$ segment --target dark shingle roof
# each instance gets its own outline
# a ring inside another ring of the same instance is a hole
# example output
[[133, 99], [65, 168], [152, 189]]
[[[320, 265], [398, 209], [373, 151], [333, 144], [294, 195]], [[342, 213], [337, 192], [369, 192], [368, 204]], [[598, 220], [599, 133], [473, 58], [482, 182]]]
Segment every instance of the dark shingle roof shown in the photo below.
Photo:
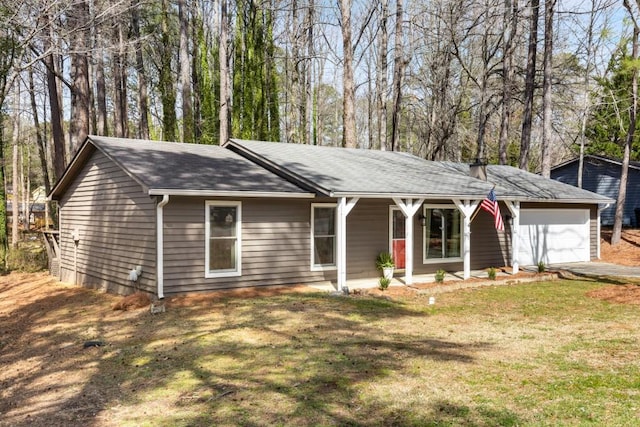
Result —
[[427, 195], [434, 198], [469, 197], [480, 194], [486, 195], [491, 188], [490, 184], [471, 177], [466, 173], [460, 173], [451, 170], [436, 162], [431, 162], [406, 153], [396, 152], [267, 142], [238, 140], [234, 139], [227, 144], [228, 147], [293, 179], [298, 180], [327, 195], [338, 195], [387, 196], [391, 195], [422, 196]]
[[404, 153], [280, 143], [238, 140], [233, 139], [227, 144], [229, 148], [303, 183], [313, 186], [329, 195], [403, 195], [428, 198], [484, 198], [494, 186], [497, 197], [503, 200], [608, 203], [612, 200], [597, 194], [555, 181], [509, 166], [491, 165], [487, 166], [488, 181], [483, 181], [469, 176], [469, 165], [462, 163], [429, 161]]
[[90, 136], [51, 193], [51, 198], [59, 198], [74, 178], [90, 154], [96, 149], [102, 152], [134, 179], [151, 195], [243, 195], [287, 197], [311, 197], [316, 193], [334, 197], [405, 197], [435, 199], [483, 199], [495, 185], [496, 196], [501, 200], [600, 203], [611, 203], [611, 199], [508, 166], [487, 165], [488, 182], [469, 176], [469, 165], [461, 163], [428, 161], [406, 153], [256, 141], [230, 140], [224, 147], [208, 145], [190, 144]]
[[[165, 142], [90, 136], [85, 144], [90, 144], [105, 154], [135, 180], [140, 183], [149, 194], [186, 194], [197, 193], [203, 195], [225, 193], [253, 193], [294, 196], [310, 195], [299, 187], [285, 180], [231, 151], [219, 146]], [[61, 181], [52, 192], [53, 197], [57, 196], [60, 190]], [[77, 155], [90, 147], [83, 146]]]
[[[613, 201], [601, 195], [531, 173], [514, 167], [502, 165], [487, 165], [487, 182], [496, 186], [495, 191], [497, 198], [505, 200], [528, 201], [586, 202], [593, 203], [609, 203]], [[442, 163], [462, 174], [468, 169], [464, 164], [449, 162]]]

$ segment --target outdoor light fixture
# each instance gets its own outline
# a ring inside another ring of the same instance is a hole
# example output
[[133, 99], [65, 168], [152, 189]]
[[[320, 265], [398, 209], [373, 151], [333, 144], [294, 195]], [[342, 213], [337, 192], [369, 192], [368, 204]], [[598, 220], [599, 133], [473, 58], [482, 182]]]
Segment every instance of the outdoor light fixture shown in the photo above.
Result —
[[424, 214], [421, 213], [417, 215], [419, 216], [417, 217], [422, 227], [423, 225], [423, 228], [426, 224], [426, 218]]

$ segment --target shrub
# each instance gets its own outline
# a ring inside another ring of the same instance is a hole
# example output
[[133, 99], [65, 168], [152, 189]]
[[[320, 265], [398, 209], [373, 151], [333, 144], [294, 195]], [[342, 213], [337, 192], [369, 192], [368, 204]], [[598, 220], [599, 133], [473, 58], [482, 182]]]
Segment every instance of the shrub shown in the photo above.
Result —
[[436, 271], [435, 276], [435, 280], [437, 283], [441, 283], [443, 282], [446, 275], [446, 272], [442, 269], [440, 269]]
[[385, 277], [381, 277], [379, 280], [379, 289], [385, 291], [383, 290], [387, 289], [391, 281], [391, 280]]
[[48, 259], [46, 251], [42, 245], [30, 244], [26, 245], [21, 245], [17, 248], [8, 250], [7, 265], [8, 269], [23, 272], [35, 272], [45, 270], [48, 268]]
[[376, 260], [376, 266], [380, 271], [384, 268], [391, 268], [395, 267], [395, 263], [392, 255], [388, 252], [380, 252], [377, 257]]
[[539, 261], [537, 265], [538, 273], [542, 273], [546, 271], [546, 267], [543, 261]]
[[490, 267], [488, 270], [488, 278], [492, 280], [495, 280], [497, 275], [497, 271], [495, 267]]

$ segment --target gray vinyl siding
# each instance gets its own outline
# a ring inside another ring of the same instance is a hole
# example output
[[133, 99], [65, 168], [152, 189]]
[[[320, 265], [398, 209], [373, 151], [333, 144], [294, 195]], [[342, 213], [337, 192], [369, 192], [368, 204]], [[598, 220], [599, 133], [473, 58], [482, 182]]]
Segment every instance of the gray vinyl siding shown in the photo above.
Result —
[[[616, 164], [604, 161], [599, 161], [595, 163], [587, 159], [584, 164], [583, 179], [583, 188], [606, 197], [616, 200], [618, 194], [620, 182], [621, 166]], [[640, 207], [640, 171], [630, 167], [628, 179], [626, 198], [624, 213], [624, 224], [629, 225], [640, 226], [635, 217], [635, 209]], [[556, 169], [551, 172], [551, 178], [577, 187], [578, 161], [576, 161]], [[616, 207], [616, 203], [612, 203], [609, 207], [601, 212], [601, 223], [606, 226], [611, 226], [614, 221]]]
[[[155, 220], [155, 201], [143, 192], [142, 187], [113, 162], [98, 151], [94, 151], [60, 201], [61, 277], [63, 281], [80, 284], [89, 287], [101, 288], [121, 293], [128, 293], [134, 290], [128, 278], [129, 272], [139, 264], [143, 269], [143, 273], [138, 282], [139, 289], [154, 293], [156, 282]], [[72, 236], [73, 230], [78, 230], [80, 238], [77, 249], [77, 274], [74, 281], [74, 243]]]
[[597, 260], [597, 248], [600, 237], [598, 234], [598, 224], [597, 211], [598, 207], [597, 205], [583, 204], [557, 203], [521, 203], [521, 209], [544, 209], [548, 210], [559, 209], [589, 209], [590, 225], [589, 223], [590, 243], [590, 256], [591, 260]]
[[242, 276], [234, 277], [205, 278], [205, 201], [226, 199], [173, 197], [164, 208], [164, 277], [165, 294], [254, 286], [286, 285], [336, 280], [336, 270], [311, 271], [311, 245], [310, 228], [311, 200], [255, 199], [241, 199], [235, 198], [226, 200], [242, 202]]

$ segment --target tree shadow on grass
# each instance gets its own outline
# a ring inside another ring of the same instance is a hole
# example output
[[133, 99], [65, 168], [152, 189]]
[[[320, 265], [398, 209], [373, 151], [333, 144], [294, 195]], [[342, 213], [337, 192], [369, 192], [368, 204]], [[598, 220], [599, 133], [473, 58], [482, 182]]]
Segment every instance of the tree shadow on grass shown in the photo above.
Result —
[[[420, 360], [467, 364], [475, 363], [475, 352], [492, 347], [490, 343], [461, 343], [442, 340], [420, 333], [419, 328], [384, 330], [395, 321], [410, 324], [428, 315], [388, 300], [340, 298], [311, 294], [237, 300], [229, 299], [194, 307], [170, 307], [164, 315], [152, 316], [145, 311], [113, 313], [108, 306], [111, 297], [81, 289], [43, 289], [43, 299], [16, 309], [3, 323], [8, 342], [3, 346], [0, 361], [9, 370], [1, 375], [0, 425], [106, 425], [125, 422], [137, 423], [150, 422], [155, 425], [201, 425], [224, 424], [257, 425], [291, 423], [302, 425], [334, 423], [355, 426], [363, 421], [353, 409], [364, 406], [373, 423], [393, 425], [399, 416], [383, 405], [372, 407], [362, 402], [360, 385], [393, 379], [397, 373], [404, 373], [409, 361]], [[105, 341], [105, 347], [82, 349], [83, 341], [97, 338]], [[46, 313], [41, 310], [46, 297], [46, 306], [55, 308]]]

